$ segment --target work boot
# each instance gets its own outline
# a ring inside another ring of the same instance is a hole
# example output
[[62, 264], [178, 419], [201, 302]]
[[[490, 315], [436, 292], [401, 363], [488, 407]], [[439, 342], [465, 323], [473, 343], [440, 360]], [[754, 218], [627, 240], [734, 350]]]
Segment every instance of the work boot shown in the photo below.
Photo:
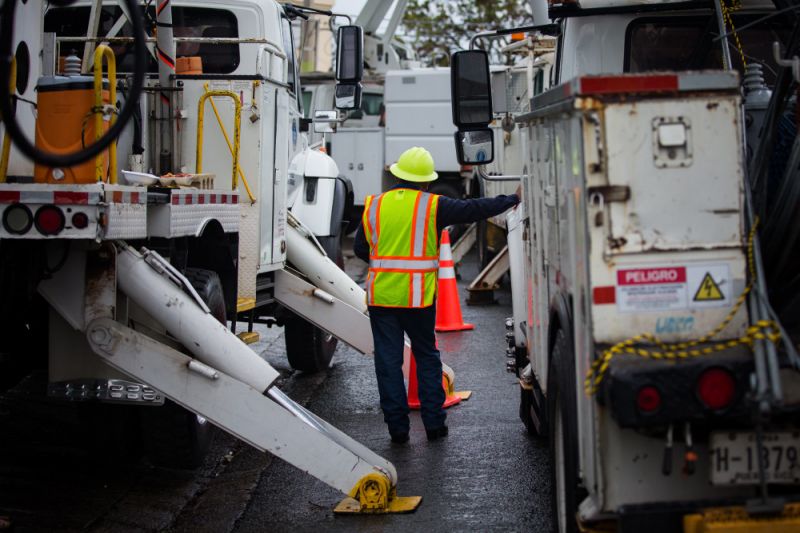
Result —
[[428, 441], [433, 441], [448, 436], [448, 427], [445, 425], [441, 426], [441, 427], [433, 429], [426, 429], [426, 433]]
[[409, 434], [406, 432], [402, 433], [390, 433], [391, 441], [397, 444], [403, 444], [409, 441]]

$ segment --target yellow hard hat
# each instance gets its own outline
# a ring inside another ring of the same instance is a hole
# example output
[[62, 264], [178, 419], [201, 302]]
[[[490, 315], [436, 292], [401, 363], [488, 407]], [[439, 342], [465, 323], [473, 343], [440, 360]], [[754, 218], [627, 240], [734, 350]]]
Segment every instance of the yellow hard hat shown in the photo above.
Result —
[[430, 182], [436, 180], [438, 176], [432, 156], [425, 148], [417, 147], [412, 147], [401, 154], [396, 163], [390, 165], [390, 172], [395, 176], [400, 179], [412, 182]]

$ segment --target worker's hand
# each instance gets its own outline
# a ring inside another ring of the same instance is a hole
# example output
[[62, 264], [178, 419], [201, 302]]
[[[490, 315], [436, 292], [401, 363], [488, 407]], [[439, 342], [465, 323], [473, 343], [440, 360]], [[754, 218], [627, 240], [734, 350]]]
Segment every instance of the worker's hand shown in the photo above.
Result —
[[522, 183], [520, 182], [515, 192], [515, 193], [520, 200], [521, 202], [522, 200]]

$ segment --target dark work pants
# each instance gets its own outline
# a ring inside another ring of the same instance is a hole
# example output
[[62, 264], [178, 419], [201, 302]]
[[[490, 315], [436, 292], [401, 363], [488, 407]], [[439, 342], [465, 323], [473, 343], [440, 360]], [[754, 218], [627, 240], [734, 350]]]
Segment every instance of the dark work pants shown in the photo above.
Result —
[[409, 336], [416, 362], [422, 420], [426, 429], [437, 429], [445, 424], [446, 414], [442, 406], [445, 400], [445, 395], [442, 384], [442, 366], [439, 352], [435, 344], [435, 321], [436, 305], [419, 309], [390, 308], [370, 306], [369, 310], [375, 350], [375, 367], [381, 406], [390, 434], [407, 433], [409, 429], [409, 410], [402, 372], [404, 345], [404, 331]]

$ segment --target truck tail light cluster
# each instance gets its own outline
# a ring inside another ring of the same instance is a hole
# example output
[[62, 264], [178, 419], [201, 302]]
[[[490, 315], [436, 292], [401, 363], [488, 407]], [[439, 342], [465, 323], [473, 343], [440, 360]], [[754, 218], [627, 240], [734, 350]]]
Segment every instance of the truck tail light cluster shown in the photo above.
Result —
[[67, 207], [66, 211], [57, 205], [49, 204], [39, 206], [22, 203], [12, 203], [3, 210], [1, 219], [2, 229], [10, 235], [21, 236], [31, 233], [47, 236], [58, 236], [66, 229], [84, 230], [90, 226], [90, 215], [83, 211]]
[[597, 401], [609, 408], [612, 415], [621, 427], [635, 428], [662, 427], [672, 423], [689, 422], [695, 420], [736, 420], [749, 415], [748, 403], [743, 401], [753, 369], [752, 357], [746, 348], [736, 348], [727, 352], [718, 354], [713, 357], [699, 357], [678, 361], [646, 360], [636, 357], [619, 357], [612, 360], [605, 379], [598, 392]]

